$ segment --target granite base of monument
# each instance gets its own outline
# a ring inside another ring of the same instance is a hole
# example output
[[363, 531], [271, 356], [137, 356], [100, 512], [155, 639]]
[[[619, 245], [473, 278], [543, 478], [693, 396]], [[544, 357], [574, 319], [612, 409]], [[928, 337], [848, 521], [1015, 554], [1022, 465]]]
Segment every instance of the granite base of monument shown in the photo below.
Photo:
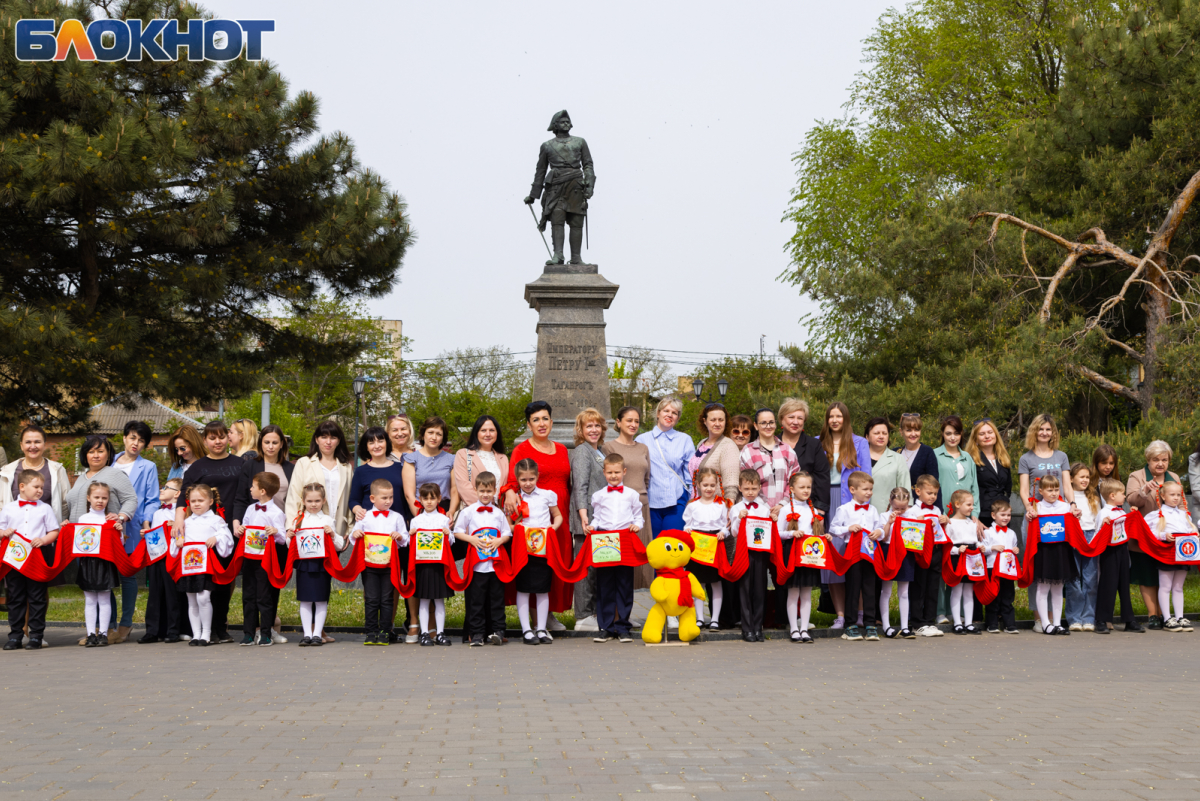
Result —
[[[537, 352], [532, 392], [534, 399], [549, 402], [553, 412], [552, 439], [569, 447], [574, 445], [574, 421], [577, 414], [587, 407], [596, 408], [608, 421], [611, 417], [604, 312], [611, 304], [620, 286], [605, 279], [594, 264], [547, 265], [539, 279], [525, 285], [525, 299], [539, 314]], [[605, 438], [616, 437], [611, 428]]]

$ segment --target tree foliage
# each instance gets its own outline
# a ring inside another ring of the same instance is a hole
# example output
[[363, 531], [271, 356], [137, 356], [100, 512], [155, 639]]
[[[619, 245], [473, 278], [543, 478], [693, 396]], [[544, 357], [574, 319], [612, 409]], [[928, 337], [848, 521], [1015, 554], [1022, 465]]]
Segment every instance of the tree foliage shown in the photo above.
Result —
[[351, 140], [341, 132], [317, 137], [318, 100], [306, 91], [289, 98], [287, 83], [269, 62], [80, 62], [72, 55], [62, 62], [18, 63], [12, 39], [15, 21], [22, 17], [90, 20], [97, 16], [191, 19], [203, 12], [183, 0], [129, 0], [119, 3], [0, 0], [0, 325], [0, 423], [30, 417], [66, 425], [81, 421], [91, 400], [134, 392], [185, 403], [238, 396], [262, 383], [262, 372], [284, 356], [317, 362], [346, 356], [332, 344], [271, 327], [255, 310], [275, 302], [303, 316], [323, 290], [336, 296], [375, 297], [391, 290], [404, 254], [413, 241], [403, 201], [379, 176], [358, 164]]

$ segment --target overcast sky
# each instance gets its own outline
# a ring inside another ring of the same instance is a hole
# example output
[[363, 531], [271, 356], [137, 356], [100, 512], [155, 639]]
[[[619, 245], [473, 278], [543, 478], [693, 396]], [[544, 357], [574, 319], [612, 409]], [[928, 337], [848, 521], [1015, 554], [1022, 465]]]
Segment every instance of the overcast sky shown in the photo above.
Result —
[[553, 113], [565, 107], [594, 157], [597, 185], [590, 211], [590, 245], [584, 257], [621, 288], [606, 316], [608, 345], [641, 345], [683, 351], [757, 353], [762, 333], [768, 350], [806, 338], [798, 320], [813, 305], [776, 277], [788, 267], [789, 224], [781, 222], [795, 180], [791, 158], [815, 120], [840, 116], [851, 79], [861, 68], [861, 43], [891, 3], [869, 0], [737, 4], [725, 2], [452, 3], [200, 1], [220, 18], [275, 18], [276, 31], [264, 35], [264, 50], [296, 91], [311, 90], [320, 100], [323, 131], [343, 130], [356, 142], [358, 157], [406, 199], [418, 241], [405, 258], [394, 293], [369, 305], [375, 315], [402, 319], [415, 358], [432, 357], [447, 349], [500, 344], [524, 352], [535, 347], [537, 314], [523, 301], [523, 285], [539, 276], [547, 254], [522, 199], [529, 191], [539, 147]]

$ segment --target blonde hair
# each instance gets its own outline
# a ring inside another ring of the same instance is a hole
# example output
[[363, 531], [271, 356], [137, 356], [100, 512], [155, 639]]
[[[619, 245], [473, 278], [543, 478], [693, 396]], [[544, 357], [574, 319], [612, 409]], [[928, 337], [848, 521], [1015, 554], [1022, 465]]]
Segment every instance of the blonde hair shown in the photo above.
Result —
[[778, 415], [780, 421], [788, 415], [798, 411], [803, 411], [806, 419], [810, 416], [810, 408], [808, 403], [801, 399], [789, 397], [784, 399], [779, 408]]
[[973, 494], [968, 490], [960, 489], [952, 492], [950, 499], [950, 505], [956, 513], [961, 507], [961, 501], [966, 498], [971, 498], [973, 501]]
[[1148, 444], [1143, 454], [1148, 461], [1153, 455], [1164, 453], [1168, 456], [1169, 460], [1173, 455], [1173, 451], [1169, 444], [1162, 440], [1155, 440]]
[[230, 429], [238, 431], [242, 438], [239, 448], [234, 455], [240, 456], [249, 451], [253, 450], [257, 447], [258, 439], [258, 428], [254, 422], [248, 419], [243, 418], [235, 421], [230, 425]]
[[874, 479], [870, 474], [863, 471], [856, 470], [849, 475], [848, 480], [848, 484], [851, 489], [867, 484], [874, 485]]
[[602, 414], [595, 408], [589, 407], [580, 412], [575, 418], [574, 431], [574, 445], [578, 446], [587, 441], [583, 431], [588, 423], [596, 422], [600, 424], [602, 428], [599, 444], [603, 445], [604, 437], [604, 433], [607, 429], [606, 421]]
[[664, 410], [672, 406], [677, 408], [678, 412], [682, 415], [683, 407], [683, 403], [676, 397], [672, 395], [667, 395], [661, 399], [655, 407], [653, 415], [656, 423], [659, 414]]
[[1099, 480], [1098, 485], [1098, 490], [1100, 497], [1107, 501], [1111, 496], [1117, 492], [1123, 492], [1125, 489], [1125, 484], [1119, 480], [1110, 477], [1106, 477]]
[[1047, 424], [1051, 427], [1051, 439], [1047, 446], [1052, 450], [1058, 450], [1060, 443], [1060, 435], [1055, 422], [1052, 416], [1048, 414], [1040, 414], [1033, 418], [1028, 428], [1024, 444], [1027, 451], [1034, 451], [1037, 446], [1037, 433], [1041, 426]]
[[1011, 460], [999, 431], [992, 421], [985, 420], [978, 423], [973, 427], [967, 443], [965, 449], [972, 458], [977, 466], [983, 466], [982, 455], [977, 440], [978, 433], [983, 426], [990, 426], [996, 437], [994, 449], [997, 462], [1006, 468], [1011, 467]]

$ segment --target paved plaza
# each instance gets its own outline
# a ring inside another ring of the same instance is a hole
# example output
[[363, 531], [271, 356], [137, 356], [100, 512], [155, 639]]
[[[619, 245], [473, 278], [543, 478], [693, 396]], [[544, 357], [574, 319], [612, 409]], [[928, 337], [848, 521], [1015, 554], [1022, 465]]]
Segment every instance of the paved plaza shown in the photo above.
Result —
[[564, 638], [549, 646], [365, 648], [352, 634], [322, 648], [121, 644], [98, 650], [75, 647], [75, 629], [51, 628], [52, 649], [0, 654], [5, 701], [0, 756], [0, 799], [392, 798], [409, 796], [566, 798], [709, 797], [848, 799], [1190, 799], [1200, 798], [1200, 686], [1193, 675], [1200, 636], [1158, 633], [1050, 638], [1029, 633], [867, 643], [825, 639], [804, 647], [780, 639], [754, 645], [724, 640], [668, 649]]

